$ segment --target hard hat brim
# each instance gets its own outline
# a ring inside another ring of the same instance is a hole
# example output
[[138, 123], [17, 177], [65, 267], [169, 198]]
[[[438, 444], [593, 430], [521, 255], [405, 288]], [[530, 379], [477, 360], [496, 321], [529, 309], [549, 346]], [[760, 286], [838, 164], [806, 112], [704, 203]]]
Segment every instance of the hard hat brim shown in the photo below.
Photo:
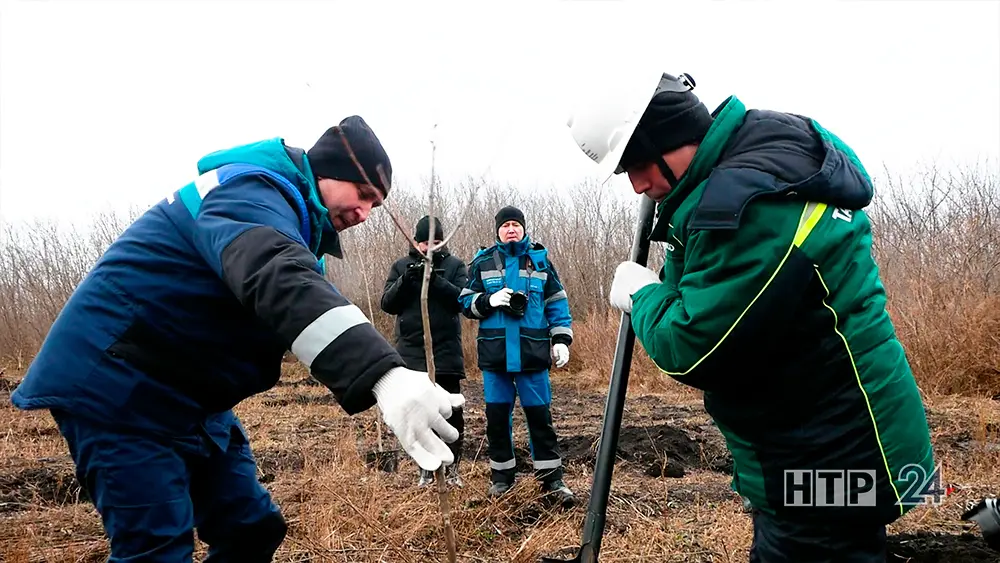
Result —
[[[631, 81], [605, 83], [596, 87], [588, 105], [577, 105], [584, 113], [609, 105], [618, 106], [622, 116], [621, 124], [614, 128], [608, 141], [612, 146], [597, 163], [593, 174], [602, 185], [607, 183], [614, 175], [624, 172], [619, 165], [622, 156], [637, 127], [642, 116], [656, 92], [663, 74], [658, 72], [633, 77]], [[583, 152], [587, 152], [587, 148], [581, 144], [580, 139], [574, 139]]]

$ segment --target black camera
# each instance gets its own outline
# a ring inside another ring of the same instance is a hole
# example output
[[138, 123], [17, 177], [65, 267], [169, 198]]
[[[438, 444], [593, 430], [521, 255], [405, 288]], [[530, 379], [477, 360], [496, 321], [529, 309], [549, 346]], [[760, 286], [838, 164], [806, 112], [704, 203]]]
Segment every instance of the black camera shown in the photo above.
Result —
[[505, 308], [507, 311], [516, 316], [523, 316], [526, 310], [528, 300], [527, 296], [524, 292], [518, 291], [511, 294], [509, 304]]
[[[420, 261], [409, 263], [406, 269], [406, 275], [410, 281], [422, 283], [424, 275], [424, 262]], [[444, 269], [440, 268], [436, 268], [431, 270], [430, 280], [433, 282], [436, 276], [444, 276]]]
[[408, 264], [406, 271], [406, 276], [408, 280], [416, 282], [423, 279], [423, 263], [419, 261]]

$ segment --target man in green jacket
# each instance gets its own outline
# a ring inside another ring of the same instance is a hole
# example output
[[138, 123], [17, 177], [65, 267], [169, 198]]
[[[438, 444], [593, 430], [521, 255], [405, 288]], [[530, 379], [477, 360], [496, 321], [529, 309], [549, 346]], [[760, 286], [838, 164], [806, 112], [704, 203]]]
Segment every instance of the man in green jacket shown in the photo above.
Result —
[[609, 293], [612, 306], [629, 313], [637, 339], [660, 370], [677, 380], [704, 391], [704, 405], [725, 437], [734, 460], [733, 488], [753, 507], [754, 538], [749, 561], [765, 563], [866, 562], [885, 561], [886, 527], [916, 505], [940, 498], [928, 427], [919, 391], [886, 309], [886, 296], [871, 251], [871, 228], [864, 209], [873, 197], [873, 184], [852, 148], [813, 119], [795, 114], [750, 109], [732, 95], [711, 114], [693, 93], [694, 79], [657, 73], [621, 97], [622, 107], [598, 103], [574, 115], [568, 126], [581, 149], [607, 170], [626, 173], [635, 191], [658, 202], [651, 237], [666, 247], [665, 265], [658, 274], [631, 261], [619, 265]]

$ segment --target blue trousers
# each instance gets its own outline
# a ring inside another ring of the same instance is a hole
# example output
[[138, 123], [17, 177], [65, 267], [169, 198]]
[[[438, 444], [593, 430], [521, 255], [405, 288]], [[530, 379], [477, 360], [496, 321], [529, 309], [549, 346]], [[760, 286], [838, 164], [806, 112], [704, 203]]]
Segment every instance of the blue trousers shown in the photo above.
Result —
[[285, 536], [288, 527], [268, 492], [257, 480], [256, 465], [245, 434], [238, 422], [232, 427], [228, 448], [223, 451], [206, 437], [192, 436], [173, 440], [116, 430], [54, 410], [53, 415], [75, 461], [77, 477], [99, 512], [111, 546], [110, 563], [129, 562], [176, 562], [193, 560], [195, 527], [200, 539], [210, 546], [206, 563], [269, 562]]
[[491, 472], [491, 481], [513, 483], [516, 472], [516, 461], [513, 446], [513, 410], [515, 399], [519, 396], [528, 427], [530, 452], [533, 461], [536, 478], [544, 483], [562, 479], [563, 468], [550, 410], [551, 398], [551, 388], [549, 375], [547, 371], [510, 373], [483, 371], [483, 378]]

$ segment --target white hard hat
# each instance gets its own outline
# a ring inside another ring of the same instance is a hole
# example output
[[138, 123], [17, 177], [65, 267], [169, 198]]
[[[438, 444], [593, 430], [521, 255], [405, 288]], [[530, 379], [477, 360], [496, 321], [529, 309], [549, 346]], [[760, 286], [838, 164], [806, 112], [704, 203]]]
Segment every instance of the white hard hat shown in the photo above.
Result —
[[616, 76], [583, 92], [567, 122], [570, 133], [579, 148], [598, 165], [595, 173], [603, 183], [614, 173], [622, 173], [618, 165], [624, 151], [651, 99], [661, 91], [683, 92], [693, 89], [694, 81], [687, 73], [676, 77], [658, 71], [649, 70], [624, 76]]

